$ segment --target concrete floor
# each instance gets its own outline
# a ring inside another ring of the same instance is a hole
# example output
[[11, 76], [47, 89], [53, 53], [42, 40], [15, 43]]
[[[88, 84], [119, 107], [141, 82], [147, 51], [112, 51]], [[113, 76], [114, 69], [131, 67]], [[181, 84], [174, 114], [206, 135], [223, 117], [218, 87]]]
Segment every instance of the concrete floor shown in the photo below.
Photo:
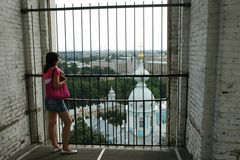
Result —
[[[143, 148], [137, 149], [114, 149], [114, 147], [108, 148], [109, 147], [103, 148], [77, 148], [78, 152], [77, 154], [73, 154], [69, 155], [61, 154], [61, 152], [53, 153], [52, 154], [52, 150], [51, 146], [31, 146], [17, 153], [8, 160], [190, 160], [190, 157], [185, 149], [179, 149], [178, 148], [177, 153], [175, 149], [164, 148], [152, 149], [141, 149]], [[72, 148], [76, 148], [74, 145]]]

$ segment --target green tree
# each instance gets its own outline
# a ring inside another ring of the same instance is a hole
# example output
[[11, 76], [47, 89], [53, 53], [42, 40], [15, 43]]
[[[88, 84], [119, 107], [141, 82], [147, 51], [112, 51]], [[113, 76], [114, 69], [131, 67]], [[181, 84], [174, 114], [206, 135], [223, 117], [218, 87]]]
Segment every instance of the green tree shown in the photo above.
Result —
[[[77, 101], [73, 104], [69, 104], [71, 108], [77, 106], [77, 107], [82, 106], [90, 105], [97, 102], [90, 99], [106, 99], [111, 88], [112, 87], [115, 92], [116, 96], [116, 100], [121, 100], [120, 104], [127, 104], [127, 101], [121, 101], [123, 100], [127, 100], [131, 92], [136, 86], [136, 82], [133, 78], [117, 77], [110, 77], [110, 79], [106, 79], [106, 77], [98, 77], [89, 75], [89, 77], [69, 77], [67, 82], [72, 98], [83, 99], [85, 100], [81, 101]], [[156, 99], [166, 97], [166, 85], [167, 79], [165, 78], [151, 77], [147, 82], [146, 80], [147, 87], [151, 90], [153, 94]], [[94, 67], [92, 68], [88, 67], [84, 67], [78, 70], [74, 71], [77, 66], [72, 65], [67, 69], [70, 73], [87, 74], [106, 74], [110, 73], [112, 74], [116, 74], [116, 72], [110, 68], [106, 68]]]
[[74, 130], [70, 132], [70, 140], [69, 138], [70, 143], [84, 144], [88, 145], [93, 144], [105, 144], [106, 140], [104, 136], [105, 135], [103, 135], [95, 130], [92, 130], [92, 133], [91, 130], [91, 129], [81, 117], [79, 117], [76, 122], [76, 126], [74, 126]]
[[67, 68], [69, 74], [78, 74], [80, 70], [77, 65], [76, 63], [72, 63], [71, 62], [70, 67]]
[[166, 78], [150, 77], [146, 82], [147, 86], [151, 91], [153, 94], [155, 98], [166, 98], [166, 88], [167, 88], [166, 86], [167, 78]]

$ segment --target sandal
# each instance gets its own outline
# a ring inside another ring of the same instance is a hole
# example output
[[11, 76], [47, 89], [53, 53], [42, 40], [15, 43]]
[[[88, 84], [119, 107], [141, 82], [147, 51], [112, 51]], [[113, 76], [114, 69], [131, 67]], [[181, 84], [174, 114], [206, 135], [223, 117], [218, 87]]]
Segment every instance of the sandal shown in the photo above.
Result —
[[64, 154], [73, 154], [77, 153], [77, 150], [63, 150], [62, 148], [61, 153]]
[[58, 148], [53, 148], [53, 151], [51, 152], [57, 152], [61, 150], [63, 148], [60, 147]]

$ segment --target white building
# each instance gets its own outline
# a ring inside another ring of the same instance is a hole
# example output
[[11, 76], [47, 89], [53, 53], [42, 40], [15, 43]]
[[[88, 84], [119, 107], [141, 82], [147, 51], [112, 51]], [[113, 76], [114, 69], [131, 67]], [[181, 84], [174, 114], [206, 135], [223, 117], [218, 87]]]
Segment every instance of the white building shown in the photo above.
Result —
[[[162, 129], [167, 127], [163, 127], [162, 123], [159, 123], [159, 112], [160, 108], [166, 111], [166, 104], [159, 107], [159, 104], [154, 101], [155, 100], [154, 96], [151, 91], [147, 87], [145, 83], [148, 79], [148, 77], [138, 77], [134, 79], [138, 82], [135, 88], [131, 93], [128, 99], [130, 104], [126, 106], [127, 120], [127, 124], [129, 127], [129, 131], [133, 136], [132, 135], [132, 140], [128, 140], [133, 144], [143, 144], [145, 138], [145, 143], [149, 144], [151, 139], [159, 139], [159, 127], [160, 125]], [[149, 75], [148, 71], [144, 69], [143, 64], [143, 59], [140, 59], [140, 62], [138, 67], [135, 72], [135, 75]], [[157, 143], [160, 141], [158, 140], [153, 143]], [[167, 129], [164, 129], [164, 134], [166, 130]]]
[[[132, 91], [129, 97], [129, 104], [126, 108], [127, 118], [128, 116], [127, 122], [129, 125], [129, 130], [136, 136], [144, 136], [144, 127], [145, 129], [145, 135], [149, 135], [151, 133], [151, 129], [157, 128], [156, 117], [159, 110], [157, 105], [156, 105], [154, 100], [154, 96], [151, 92], [147, 87], [145, 83], [146, 78], [141, 78], [145, 80], [143, 82], [140, 77], [139, 79], [135, 78], [138, 82], [135, 89]], [[144, 69], [143, 66], [141, 64], [138, 69], [134, 74], [139, 75], [139, 73], [140, 69]], [[145, 70], [144, 70], [145, 74], [149, 73]]]

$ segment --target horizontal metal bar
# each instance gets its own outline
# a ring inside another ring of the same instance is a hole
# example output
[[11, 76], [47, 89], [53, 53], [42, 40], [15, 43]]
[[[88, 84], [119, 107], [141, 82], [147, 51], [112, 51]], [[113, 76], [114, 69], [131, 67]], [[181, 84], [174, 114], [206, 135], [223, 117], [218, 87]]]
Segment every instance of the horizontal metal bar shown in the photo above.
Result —
[[[190, 75], [187, 73], [180, 73], [178, 74], [162, 74], [146, 75], [133, 75], [135, 74], [130, 75], [126, 74], [128, 75], [112, 74], [80, 74], [82, 75], [78, 74], [68, 74], [64, 76], [68, 77], [75, 77], [82, 78], [86, 77], [86, 78], [90, 77], [99, 78], [116, 77], [187, 77]], [[42, 74], [25, 74], [26, 77], [42, 77]]]
[[120, 99], [114, 100], [100, 99], [84, 99], [72, 98], [68, 98], [67, 101], [84, 101], [99, 102], [147, 102], [151, 101], [149, 102], [154, 101], [165, 101], [169, 98], [154, 99], [150, 100], [126, 100]]
[[[87, 147], [91, 147], [95, 146], [95, 147], [99, 146], [100, 148], [100, 146], [113, 147], [113, 145], [115, 150], [116, 148], [114, 147], [127, 147], [131, 148], [138, 147], [142, 147], [137, 149], [140, 149], [144, 147], [144, 149], [148, 149], [148, 146], [150, 150], [150, 147], [159, 147], [159, 146], [168, 148], [172, 145], [168, 146], [170, 145], [161, 144], [147, 145], [148, 144], [143, 145], [139, 144], [126, 144], [128, 143], [124, 144], [126, 143], [120, 144], [103, 144], [99, 143], [89, 144], [79, 143], [69, 142], [69, 144], [76, 145], [82, 145], [87, 148]], [[58, 144], [62, 144], [62, 142], [58, 142]]]
[[178, 3], [174, 4], [148, 4], [130, 5], [117, 5], [107, 6], [93, 6], [77, 7], [73, 7], [55, 8], [45, 8], [27, 9], [21, 9], [21, 13], [25, 14], [29, 12], [33, 12], [48, 11], [58, 11], [75, 10], [83, 10], [100, 9], [108, 9], [125, 8], [135, 8], [152, 7], [190, 7], [191, 5], [191, 3]]

